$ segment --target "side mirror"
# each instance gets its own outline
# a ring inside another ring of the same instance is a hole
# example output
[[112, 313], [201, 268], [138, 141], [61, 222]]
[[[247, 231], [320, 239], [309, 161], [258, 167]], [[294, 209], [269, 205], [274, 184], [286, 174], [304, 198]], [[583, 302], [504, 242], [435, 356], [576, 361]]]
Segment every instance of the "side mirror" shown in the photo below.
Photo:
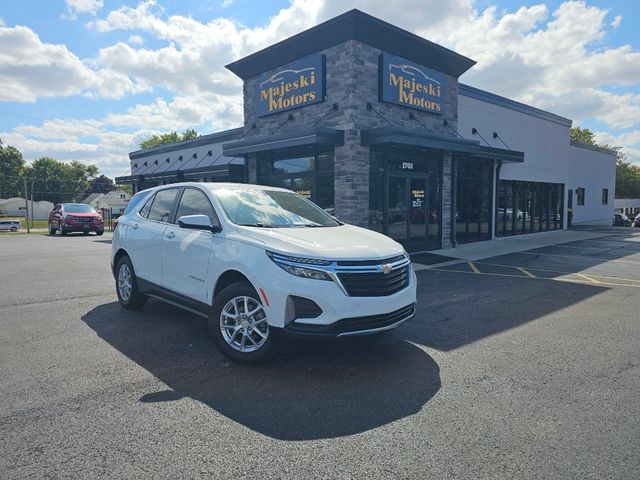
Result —
[[221, 231], [220, 225], [212, 225], [210, 220], [207, 215], [186, 215], [178, 218], [178, 223], [179, 227], [184, 228], [210, 231], [214, 233]]

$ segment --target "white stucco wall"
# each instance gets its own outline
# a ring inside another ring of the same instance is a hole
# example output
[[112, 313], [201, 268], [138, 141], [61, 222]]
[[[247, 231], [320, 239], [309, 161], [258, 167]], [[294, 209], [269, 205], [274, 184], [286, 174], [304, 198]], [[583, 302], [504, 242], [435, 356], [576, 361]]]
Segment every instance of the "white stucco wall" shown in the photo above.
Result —
[[[465, 95], [462, 87], [459, 97], [458, 132], [466, 138], [479, 141], [481, 145], [485, 144], [479, 136], [471, 134], [474, 127], [491, 146], [506, 149], [505, 145], [493, 137], [493, 131], [512, 149], [525, 152], [524, 163], [504, 164], [501, 170], [500, 179], [556, 183], [564, 184], [564, 212], [567, 208], [568, 189], [574, 190], [574, 212], [573, 223], [592, 222], [610, 222], [614, 206], [615, 184], [615, 157], [601, 151], [575, 146], [570, 143], [570, 120], [485, 92], [474, 90], [470, 96]], [[585, 205], [577, 208], [576, 187], [585, 187]], [[609, 188], [609, 205], [601, 205], [602, 188]], [[486, 99], [475, 97], [486, 95]]]
[[[572, 189], [574, 193], [573, 218], [574, 224], [581, 223], [595, 223], [610, 224], [615, 206], [615, 176], [616, 156], [591, 149], [570, 144], [569, 166], [570, 172], [567, 188]], [[576, 189], [581, 187], [585, 189], [585, 197], [584, 206], [579, 206], [577, 200]], [[602, 189], [608, 189], [608, 204], [602, 204]]]
[[[4, 200], [0, 200], [0, 215], [10, 217], [25, 217], [25, 201], [23, 198], [16, 197]], [[33, 216], [35, 220], [48, 220], [49, 214], [53, 208], [53, 203], [46, 201], [40, 201], [38, 202], [33, 202]], [[32, 212], [31, 202], [29, 199], [27, 202], [29, 210], [29, 216], [31, 216]]]

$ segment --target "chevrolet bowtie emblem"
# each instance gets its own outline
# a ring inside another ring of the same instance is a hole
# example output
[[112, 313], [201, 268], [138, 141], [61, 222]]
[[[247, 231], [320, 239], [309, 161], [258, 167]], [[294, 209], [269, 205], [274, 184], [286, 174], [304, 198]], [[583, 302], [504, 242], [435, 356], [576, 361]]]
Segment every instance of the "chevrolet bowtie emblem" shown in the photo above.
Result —
[[386, 265], [382, 265], [381, 268], [383, 274], [387, 274], [391, 272], [392, 270], [392, 266], [388, 264], [384, 264]]

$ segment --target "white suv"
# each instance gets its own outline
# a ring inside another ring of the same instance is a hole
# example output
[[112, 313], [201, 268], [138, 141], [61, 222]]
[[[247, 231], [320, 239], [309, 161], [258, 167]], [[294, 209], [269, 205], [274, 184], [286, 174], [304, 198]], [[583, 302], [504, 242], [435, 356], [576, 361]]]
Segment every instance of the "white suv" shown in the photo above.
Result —
[[116, 282], [117, 295], [122, 306], [129, 309], [142, 306], [148, 297], [156, 298], [208, 318], [210, 333], [222, 352], [233, 360], [244, 362], [258, 362], [273, 354], [275, 333], [331, 337], [370, 334], [394, 328], [414, 316], [416, 297], [416, 278], [408, 256], [400, 244], [376, 232], [342, 223], [305, 198], [285, 189], [245, 184], [211, 183], [181, 183], [158, 187], [136, 194], [119, 220], [113, 236], [111, 264]]

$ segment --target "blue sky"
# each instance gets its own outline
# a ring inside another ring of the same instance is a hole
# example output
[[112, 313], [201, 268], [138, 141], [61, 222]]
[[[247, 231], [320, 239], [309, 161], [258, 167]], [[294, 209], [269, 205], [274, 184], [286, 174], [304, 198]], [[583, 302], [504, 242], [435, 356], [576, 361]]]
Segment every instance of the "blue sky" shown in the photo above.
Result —
[[202, 134], [242, 125], [241, 83], [223, 65], [352, 8], [356, 7], [479, 61], [460, 81], [557, 113], [595, 131], [600, 142], [623, 146], [630, 160], [640, 163], [640, 42], [636, 27], [640, 12], [638, 2], [593, 0], [576, 1], [442, 0], [290, 0], [268, 1], [242, 0], [142, 0], [125, 1], [98, 0], [2, 1], [0, 7], [0, 140], [19, 148], [29, 162], [42, 156], [97, 164], [101, 171], [111, 176], [128, 173], [128, 152], [136, 149], [142, 139], [154, 132], [195, 127]]

